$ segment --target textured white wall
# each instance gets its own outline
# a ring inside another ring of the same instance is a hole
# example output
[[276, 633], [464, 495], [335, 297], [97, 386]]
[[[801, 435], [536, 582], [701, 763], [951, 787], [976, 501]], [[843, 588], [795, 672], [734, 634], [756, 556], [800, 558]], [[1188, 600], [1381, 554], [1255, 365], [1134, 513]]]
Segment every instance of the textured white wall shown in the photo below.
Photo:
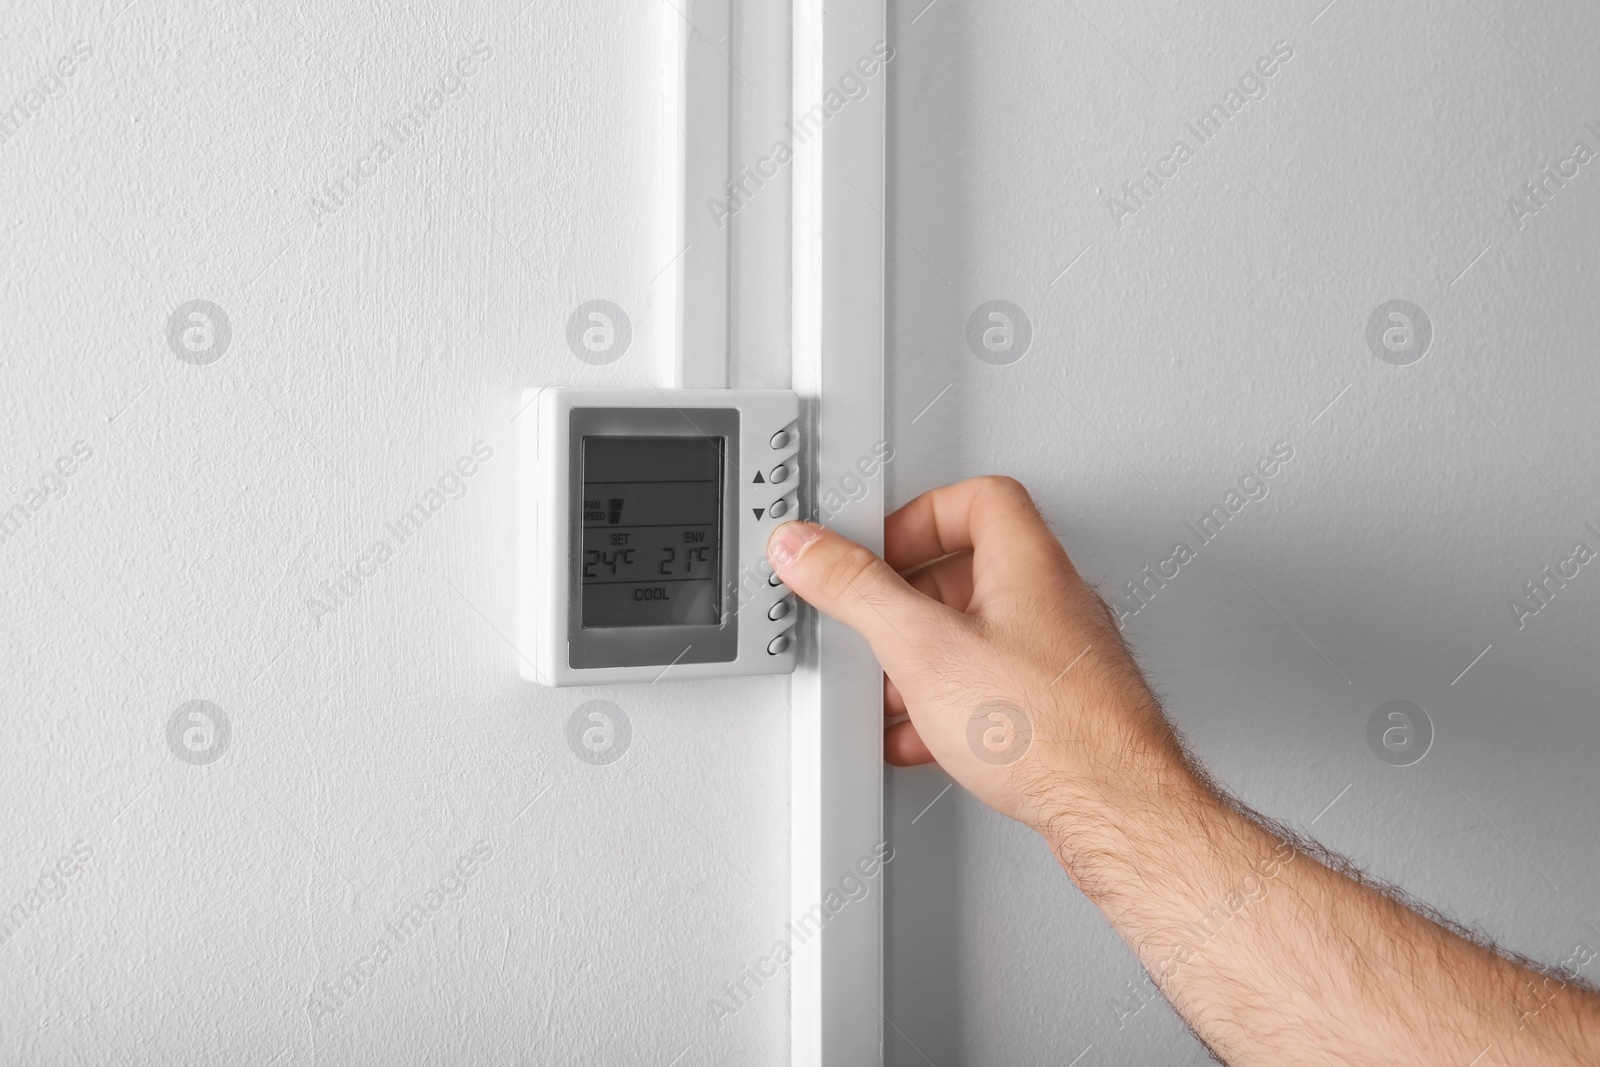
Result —
[[[1201, 757], [1256, 807], [1310, 830], [1324, 842], [1514, 948], [1557, 962], [1581, 939], [1600, 945], [1600, 832], [1595, 822], [1600, 566], [1587, 566], [1520, 630], [1507, 600], [1583, 541], [1600, 552], [1600, 491], [1593, 246], [1600, 229], [1600, 168], [1590, 162], [1519, 229], [1506, 200], [1580, 141], [1600, 151], [1600, 75], [1594, 64], [1600, 17], [1590, 4], [1472, 0], [1201, 3], [1021, 2], [999, 5], [891, 0], [890, 239], [891, 505], [961, 476], [1001, 470], [1030, 484], [1084, 571], [1111, 593], [1185, 539], [1198, 554], [1127, 626], [1132, 640]], [[1203, 1063], [1206, 1055], [1160, 1002], [1118, 1023], [1140, 968], [1029, 835], [953, 790], [918, 817], [947, 781], [932, 769], [890, 775], [887, 1041], [890, 1064], [1068, 1062], [1092, 1045], [1081, 1064]], [[1107, 199], [1167, 153], [1185, 127], [1281, 41], [1295, 52], [1254, 99], [1119, 228]], [[980, 363], [964, 342], [968, 312], [996, 297], [1022, 306], [1036, 331], [1027, 356], [1007, 367]], [[1392, 298], [1420, 304], [1436, 328], [1431, 351], [1410, 367], [1380, 363], [1364, 340], [1369, 313]], [[1432, 751], [1409, 768], [1383, 764], [1364, 740], [1369, 715], [1395, 698], [1420, 704], [1437, 729]], [[1281, 440], [1296, 456], [1209, 546], [1185, 531]]]
[[[627, 3], [226, 4], [68, 2], [7, 5], [0, 107], [20, 102], [0, 133], [0, 484], [9, 523], [0, 546], [1, 758], [7, 810], [0, 850], [0, 1060], [11, 1063], [785, 1062], [786, 992], [779, 978], [718, 1027], [707, 1001], [774, 942], [787, 915], [787, 680], [573, 692], [542, 691], [517, 680], [512, 590], [516, 396], [529, 383], [639, 385], [651, 379], [660, 342], [658, 6]], [[567, 315], [593, 297], [622, 305], [635, 327], [631, 351], [606, 368], [579, 362], [565, 347]], [[631, 747], [606, 767], [581, 762], [567, 744], [567, 715], [592, 696], [613, 698], [631, 718]], [[192, 766], [168, 749], [168, 718], [189, 699], [214, 702], [232, 726], [220, 759]], [[232, 337], [213, 363], [182, 363], [168, 343], [168, 316], [192, 299], [225, 311]], [[349, 566], [362, 569], [359, 592], [328, 612], [305, 602]], [[390, 123], [418, 103], [427, 118], [382, 161], [369, 154]], [[329, 1014], [309, 1002], [350, 968], [360, 988]], [[429, 516], [403, 544], [384, 526], [421, 501]], [[323, 187], [361, 165], [372, 172], [340, 203]], [[426, 95], [466, 55], [465, 91]], [[427, 917], [413, 937], [387, 930], [415, 902]]]

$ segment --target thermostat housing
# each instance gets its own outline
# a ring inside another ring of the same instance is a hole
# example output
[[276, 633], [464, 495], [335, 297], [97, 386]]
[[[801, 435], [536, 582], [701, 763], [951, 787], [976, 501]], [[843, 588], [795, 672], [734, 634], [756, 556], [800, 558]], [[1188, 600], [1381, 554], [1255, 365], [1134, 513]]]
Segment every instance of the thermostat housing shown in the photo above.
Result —
[[787, 588], [778, 583], [766, 556], [766, 541], [775, 526], [798, 515], [798, 488], [802, 480], [798, 396], [790, 391], [701, 389], [548, 389], [525, 393], [520, 438], [519, 599], [523, 677], [554, 687], [791, 672], [795, 666], [794, 626], [799, 606]]

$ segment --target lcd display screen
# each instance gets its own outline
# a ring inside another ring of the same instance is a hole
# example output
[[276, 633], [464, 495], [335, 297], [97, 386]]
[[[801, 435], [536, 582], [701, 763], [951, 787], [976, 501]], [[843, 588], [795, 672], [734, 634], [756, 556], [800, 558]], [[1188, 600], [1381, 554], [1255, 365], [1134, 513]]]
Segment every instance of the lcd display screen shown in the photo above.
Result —
[[726, 438], [696, 436], [607, 436], [582, 437], [581, 625], [585, 628], [647, 627], [720, 624], [721, 598], [723, 485]]

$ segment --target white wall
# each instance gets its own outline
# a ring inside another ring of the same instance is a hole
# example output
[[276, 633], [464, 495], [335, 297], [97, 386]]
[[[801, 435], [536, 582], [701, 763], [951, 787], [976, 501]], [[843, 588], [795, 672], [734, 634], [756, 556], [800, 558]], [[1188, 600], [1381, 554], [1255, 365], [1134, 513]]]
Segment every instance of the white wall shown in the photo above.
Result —
[[[4, 655], [0, 922], [6, 922], [0, 1046], [7, 1062], [479, 1060], [774, 1063], [786, 1059], [785, 989], [772, 984], [718, 1028], [706, 1001], [773, 942], [786, 915], [787, 723], [782, 680], [575, 694], [544, 692], [516, 680], [510, 571], [515, 395], [526, 383], [641, 384], [659, 351], [657, 9], [629, 4], [218, 7], [171, 1], [61, 3], [9, 12], [0, 99], [29, 113], [0, 143], [0, 504], [25, 508], [0, 544]], [[1593, 705], [1596, 602], [1588, 569], [1520, 631], [1505, 601], [1598, 524], [1587, 245], [1600, 221], [1591, 166], [1518, 230], [1504, 201], [1596, 122], [1595, 16], [1576, 4], [1294, 5], [961, 5], [894, 2], [889, 211], [894, 502], [967, 474], [1004, 469], [1033, 485], [1086, 572], [1113, 587], [1154, 561], [1277, 440], [1297, 458], [1128, 628], [1202, 757], [1256, 806], [1305, 826], [1329, 844], [1516, 948], [1555, 960], [1597, 920]], [[1159, 1003], [1116, 1024], [1137, 966], [1027, 835], [951, 790], [936, 770], [890, 775], [889, 1062], [1021, 1061], [1198, 1062], [1204, 1055]], [[1269, 89], [1120, 229], [1105, 202], [1279, 40], [1296, 49]], [[494, 454], [349, 603], [317, 619], [305, 604], [481, 440]], [[314, 218], [312, 198], [480, 40], [494, 54], [338, 209]], [[330, 1017], [306, 1006], [480, 840], [494, 855]], [[1439, 333], [1426, 359], [1402, 369], [1375, 361], [1362, 338], [1372, 308], [1400, 296], [1426, 307]], [[981, 364], [964, 346], [967, 313], [991, 297], [1020, 303], [1037, 328], [1031, 352], [1008, 368]], [[595, 296], [626, 307], [636, 328], [630, 356], [598, 369], [566, 353], [566, 316]], [[1415, 767], [1382, 765], [1363, 740], [1371, 710], [1400, 697], [1429, 710], [1436, 747]], [[595, 694], [623, 704], [634, 735], [618, 763], [590, 767], [567, 747], [566, 716]], [[167, 317], [193, 298], [224, 308], [233, 338], [216, 363], [191, 367], [169, 349]], [[168, 718], [191, 698], [220, 705], [234, 732], [220, 760], [193, 767], [168, 749]], [[89, 54], [52, 95], [26, 96], [80, 40]]]
[[[787, 679], [578, 692], [544, 691], [517, 680], [512, 589], [517, 393], [530, 383], [639, 385], [655, 377], [665, 309], [658, 289], [659, 7], [632, 3], [308, 5], [61, 1], [7, 12], [0, 106], [27, 92], [82, 40], [89, 55], [0, 148], [0, 483], [26, 519], [0, 546], [0, 637], [5, 649], [0, 749], [8, 812], [0, 842], [0, 909], [23, 908], [0, 948], [0, 1058], [7, 1062], [453, 1062], [782, 1063], [787, 1059], [786, 989], [775, 981], [718, 1028], [707, 1001], [774, 942], [787, 915]], [[342, 206], [316, 218], [308, 203], [480, 41], [492, 54]], [[478, 443], [493, 454], [381, 567], [367, 563], [360, 593], [328, 614], [306, 605]], [[632, 351], [609, 368], [580, 363], [565, 348], [567, 314], [597, 296], [625, 307], [635, 327]], [[594, 695], [615, 699], [632, 719], [631, 748], [609, 767], [581, 763], [565, 740], [568, 713]], [[180, 763], [165, 739], [169, 716], [191, 698], [215, 702], [233, 727], [228, 750], [209, 766]], [[215, 302], [232, 324], [228, 350], [204, 367], [179, 362], [167, 342], [168, 315], [192, 298]], [[388, 938], [392, 953], [330, 1017], [308, 1008], [308, 998]], [[427, 893], [480, 840], [492, 853], [448, 903]], [[416, 900], [440, 905], [420, 935], [398, 944], [384, 926]], [[93, 453], [67, 479], [41, 481], [77, 441]], [[73, 875], [57, 880], [40, 872], [64, 856]]]
[[[1113, 591], [1180, 541], [1276, 441], [1292, 443], [1296, 458], [1128, 626], [1128, 633], [1198, 755], [1255, 807], [1305, 828], [1362, 865], [1519, 950], [1557, 962], [1581, 939], [1600, 945], [1600, 842], [1595, 819], [1600, 568], [1588, 567], [1520, 630], [1506, 601], [1580, 540], [1600, 551], [1600, 473], [1596, 467], [1593, 244], [1600, 231], [1600, 166], [1590, 164], [1519, 230], [1506, 200], [1581, 139], [1600, 151], [1600, 76], [1592, 62], [1600, 17], [1588, 4], [1340, 0], [1271, 4], [1025, 2], [997, 5], [891, 0], [890, 126], [891, 507], [958, 477], [999, 470], [1028, 482], [1084, 572]], [[1082, 1064], [1201, 1063], [1206, 1054], [1159, 1001], [1120, 1023], [1115, 1001], [1142, 977], [1136, 962], [1030, 836], [954, 789], [917, 818], [948, 780], [925, 769], [890, 774], [887, 1039], [890, 1064], [1068, 1062], [1092, 1045]], [[1106, 202], [1280, 40], [1295, 50], [1268, 87], [1119, 229]], [[991, 297], [1022, 305], [1036, 328], [1031, 352], [1011, 367], [979, 363], [963, 340], [968, 312]], [[1437, 328], [1431, 352], [1408, 368], [1379, 363], [1363, 339], [1369, 313], [1395, 297], [1422, 305]], [[1393, 698], [1419, 703], [1437, 729], [1432, 751], [1412, 767], [1385, 766], [1364, 740], [1368, 716]]]

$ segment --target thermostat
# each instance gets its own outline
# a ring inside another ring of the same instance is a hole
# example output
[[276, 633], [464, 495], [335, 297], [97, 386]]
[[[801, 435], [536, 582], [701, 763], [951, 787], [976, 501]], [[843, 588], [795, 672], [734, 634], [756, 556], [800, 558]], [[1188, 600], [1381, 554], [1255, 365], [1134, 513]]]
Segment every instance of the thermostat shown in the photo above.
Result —
[[802, 484], [798, 396], [790, 391], [699, 389], [602, 390], [553, 388], [525, 394], [521, 447], [520, 615], [525, 678], [556, 686], [786, 673], [794, 669], [796, 600], [777, 579], [766, 556], [766, 541], [776, 525], [798, 515], [798, 486]]

